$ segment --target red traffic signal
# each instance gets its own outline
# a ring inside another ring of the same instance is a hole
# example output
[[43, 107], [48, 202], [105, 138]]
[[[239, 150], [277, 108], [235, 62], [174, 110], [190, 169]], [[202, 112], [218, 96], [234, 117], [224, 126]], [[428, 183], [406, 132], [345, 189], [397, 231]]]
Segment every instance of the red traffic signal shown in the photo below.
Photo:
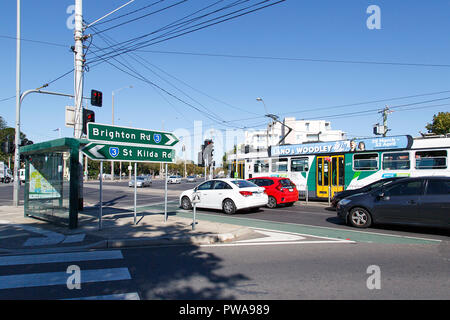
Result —
[[102, 92], [95, 90], [91, 90], [91, 104], [92, 106], [96, 106], [101, 107], [102, 105]]
[[87, 134], [87, 123], [91, 122], [95, 122], [95, 112], [91, 110], [85, 109], [83, 109], [83, 134]]

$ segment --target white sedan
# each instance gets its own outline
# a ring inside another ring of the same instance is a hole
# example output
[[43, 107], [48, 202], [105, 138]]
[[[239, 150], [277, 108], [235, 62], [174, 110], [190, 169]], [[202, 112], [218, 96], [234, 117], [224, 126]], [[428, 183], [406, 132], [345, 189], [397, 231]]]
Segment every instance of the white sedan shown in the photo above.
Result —
[[181, 182], [181, 176], [170, 176], [168, 179], [168, 183], [173, 184], [171, 183], [180, 184]]
[[263, 207], [267, 205], [268, 201], [268, 197], [263, 187], [259, 187], [251, 182], [245, 180], [235, 179], [215, 179], [204, 182], [196, 187], [196, 188], [184, 191], [180, 196], [179, 203], [183, 209], [188, 210], [192, 208], [192, 203], [195, 193], [201, 198], [197, 202], [196, 206], [200, 208], [217, 209], [221, 209], [227, 214], [232, 214], [241, 209], [250, 209]]

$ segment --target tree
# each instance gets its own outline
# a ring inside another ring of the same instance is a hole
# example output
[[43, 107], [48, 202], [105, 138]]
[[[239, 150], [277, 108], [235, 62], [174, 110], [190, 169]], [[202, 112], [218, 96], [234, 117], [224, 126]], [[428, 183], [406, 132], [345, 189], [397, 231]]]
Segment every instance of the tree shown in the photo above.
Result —
[[438, 135], [450, 133], [450, 112], [439, 112], [438, 114], [433, 116], [433, 120], [432, 123], [429, 123], [425, 126], [429, 133], [433, 133]]
[[6, 129], [7, 124], [3, 117], [0, 116], [0, 130], [4, 129], [5, 127]]

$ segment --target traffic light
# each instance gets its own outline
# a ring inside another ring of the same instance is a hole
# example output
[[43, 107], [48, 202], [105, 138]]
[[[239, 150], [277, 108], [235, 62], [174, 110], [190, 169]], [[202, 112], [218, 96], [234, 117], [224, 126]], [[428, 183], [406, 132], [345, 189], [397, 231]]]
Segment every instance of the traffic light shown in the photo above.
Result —
[[91, 105], [94, 106], [102, 107], [102, 92], [95, 90], [91, 90]]
[[204, 146], [202, 146], [203, 150], [203, 158], [205, 161], [206, 159], [208, 164], [211, 164], [213, 155], [213, 146], [214, 148], [213, 140], [209, 139], [204, 141]]
[[87, 134], [87, 123], [94, 122], [95, 122], [95, 112], [91, 110], [87, 109], [83, 109], [83, 133], [86, 134]]

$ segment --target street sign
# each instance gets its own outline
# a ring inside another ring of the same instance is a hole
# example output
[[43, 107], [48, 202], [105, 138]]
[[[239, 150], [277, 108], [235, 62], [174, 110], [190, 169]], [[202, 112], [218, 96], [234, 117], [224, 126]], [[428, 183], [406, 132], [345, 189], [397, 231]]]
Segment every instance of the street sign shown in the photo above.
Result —
[[105, 144], [93, 142], [86, 145], [81, 151], [92, 160], [113, 161], [149, 162], [156, 162], [171, 163], [175, 162], [175, 150], [171, 148], [153, 148], [149, 147], [115, 144]]
[[121, 143], [143, 145], [172, 147], [180, 141], [171, 132], [156, 131], [116, 126], [94, 123], [88, 123], [87, 138], [88, 140], [105, 142], [106, 143]]

